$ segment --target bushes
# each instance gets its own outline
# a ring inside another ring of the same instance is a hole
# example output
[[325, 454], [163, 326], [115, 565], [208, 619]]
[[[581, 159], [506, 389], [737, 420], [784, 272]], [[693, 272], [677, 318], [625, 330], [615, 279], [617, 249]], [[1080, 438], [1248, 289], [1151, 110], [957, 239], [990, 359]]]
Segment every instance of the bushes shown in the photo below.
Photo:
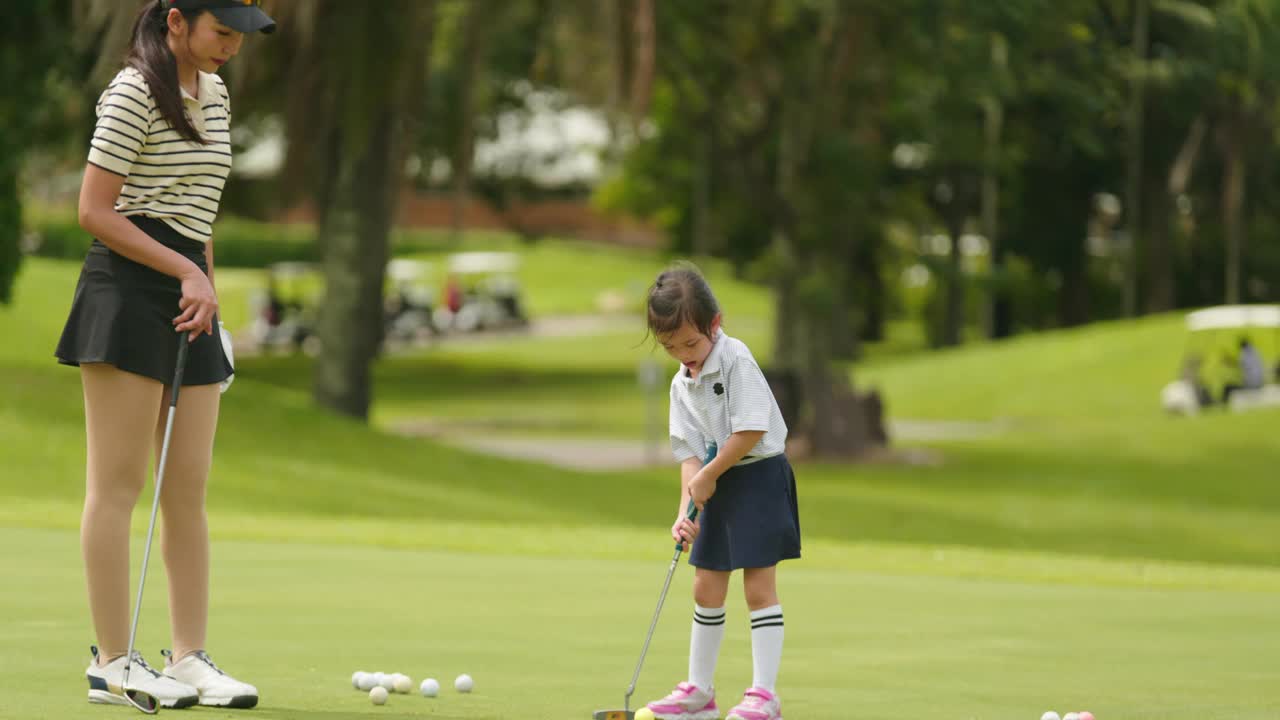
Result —
[[[261, 268], [276, 262], [293, 261], [319, 261], [315, 227], [305, 224], [286, 224], [262, 222], [233, 217], [224, 217], [215, 224], [216, 264], [223, 267]], [[24, 222], [29, 252], [43, 258], [82, 260], [91, 241], [90, 236], [78, 225], [75, 208], [44, 206], [33, 203], [25, 207]], [[398, 231], [392, 233], [393, 255], [404, 255], [441, 250], [451, 246], [448, 233], [444, 231]]]
[[[273, 262], [288, 261], [312, 261], [318, 259], [314, 229], [308, 226], [271, 224], [231, 218], [218, 221], [215, 231], [217, 265], [229, 267], [263, 267]], [[42, 257], [66, 259], [82, 259], [91, 240], [90, 235], [80, 228], [74, 209], [41, 207], [32, 205], [24, 218], [32, 253]]]

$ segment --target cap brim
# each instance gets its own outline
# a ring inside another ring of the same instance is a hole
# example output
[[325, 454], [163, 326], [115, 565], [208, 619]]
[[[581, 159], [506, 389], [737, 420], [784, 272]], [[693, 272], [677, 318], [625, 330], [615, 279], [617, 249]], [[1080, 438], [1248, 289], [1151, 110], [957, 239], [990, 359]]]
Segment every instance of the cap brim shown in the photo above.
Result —
[[209, 8], [209, 10], [220, 22], [236, 31], [244, 33], [251, 33], [260, 32], [264, 34], [269, 34], [275, 31], [277, 27], [275, 21], [259, 8], [255, 6], [244, 6], [246, 7], [223, 8]]

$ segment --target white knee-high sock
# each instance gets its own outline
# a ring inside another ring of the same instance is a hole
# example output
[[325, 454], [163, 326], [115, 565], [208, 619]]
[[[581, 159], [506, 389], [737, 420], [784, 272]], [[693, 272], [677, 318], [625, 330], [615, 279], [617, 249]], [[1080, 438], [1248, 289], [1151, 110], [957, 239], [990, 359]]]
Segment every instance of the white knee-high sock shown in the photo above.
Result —
[[753, 686], [765, 689], [771, 693], [775, 692], [777, 678], [784, 641], [784, 624], [781, 604], [751, 612], [753, 663]]
[[712, 689], [714, 682], [714, 673], [725, 628], [725, 608], [711, 609], [695, 605], [695, 613], [692, 625], [689, 667], [689, 682], [704, 690]]

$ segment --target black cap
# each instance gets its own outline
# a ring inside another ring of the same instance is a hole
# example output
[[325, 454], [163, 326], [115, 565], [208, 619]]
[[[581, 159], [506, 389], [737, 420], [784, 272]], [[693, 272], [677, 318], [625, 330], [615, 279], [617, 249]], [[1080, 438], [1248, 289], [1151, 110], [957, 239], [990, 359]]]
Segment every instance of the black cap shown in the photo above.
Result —
[[276, 30], [276, 22], [260, 8], [260, 0], [160, 0], [165, 8], [184, 10], [207, 10], [226, 26], [243, 33], [261, 32], [268, 35]]

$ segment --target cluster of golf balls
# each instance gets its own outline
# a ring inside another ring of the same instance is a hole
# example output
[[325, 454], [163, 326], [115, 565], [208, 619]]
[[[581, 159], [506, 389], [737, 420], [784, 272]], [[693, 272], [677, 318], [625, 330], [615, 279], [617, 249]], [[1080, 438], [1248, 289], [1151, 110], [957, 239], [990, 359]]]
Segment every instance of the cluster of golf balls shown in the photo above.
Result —
[[1058, 713], [1054, 711], [1048, 711], [1042, 715], [1041, 720], [1095, 720], [1095, 716], [1091, 712], [1085, 711], [1069, 712], [1060, 717]]
[[[368, 691], [370, 700], [375, 705], [384, 705], [391, 693], [409, 694], [413, 686], [412, 680], [406, 675], [399, 673], [368, 672], [358, 671], [352, 675], [352, 687], [358, 690]], [[432, 698], [438, 696], [440, 689], [439, 682], [435, 678], [425, 678], [419, 686], [419, 691], [425, 697]], [[469, 674], [461, 674], [454, 680], [454, 688], [461, 693], [470, 693], [475, 683]]]

